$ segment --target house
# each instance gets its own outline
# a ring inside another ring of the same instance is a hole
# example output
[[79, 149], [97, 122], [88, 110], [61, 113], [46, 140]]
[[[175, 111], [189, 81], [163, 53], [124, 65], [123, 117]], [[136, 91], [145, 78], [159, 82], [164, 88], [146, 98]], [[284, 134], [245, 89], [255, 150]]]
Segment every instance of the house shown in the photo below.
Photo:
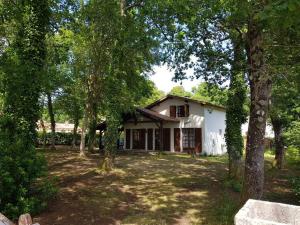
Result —
[[123, 125], [124, 129], [124, 148], [127, 150], [160, 150], [174, 152], [192, 152], [211, 155], [218, 155], [226, 153], [226, 148], [224, 136], [225, 130], [225, 124], [226, 108], [206, 102], [172, 95], [167, 96], [151, 104], [144, 108], [138, 108], [134, 116], [130, 116], [125, 120]]

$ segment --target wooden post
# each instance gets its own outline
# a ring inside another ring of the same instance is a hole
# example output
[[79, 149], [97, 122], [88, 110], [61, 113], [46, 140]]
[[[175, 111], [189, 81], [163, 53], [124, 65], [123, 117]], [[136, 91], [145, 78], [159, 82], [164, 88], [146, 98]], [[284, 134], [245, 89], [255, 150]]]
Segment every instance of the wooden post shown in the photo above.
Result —
[[163, 151], [164, 144], [163, 146], [164, 143], [163, 136], [163, 121], [160, 121], [159, 131], [160, 141], [160, 151]]

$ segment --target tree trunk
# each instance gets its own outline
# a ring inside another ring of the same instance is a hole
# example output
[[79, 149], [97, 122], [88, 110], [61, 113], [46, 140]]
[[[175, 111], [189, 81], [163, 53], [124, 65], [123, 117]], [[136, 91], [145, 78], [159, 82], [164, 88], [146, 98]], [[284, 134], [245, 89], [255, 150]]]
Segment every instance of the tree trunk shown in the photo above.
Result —
[[73, 136], [72, 145], [72, 149], [75, 149], [76, 148], [77, 136], [77, 131], [79, 123], [79, 121], [77, 117], [74, 121]]
[[84, 114], [82, 126], [81, 138], [80, 149], [80, 157], [85, 157], [85, 141], [86, 129], [88, 121], [87, 114], [86, 110], [84, 113]]
[[50, 119], [51, 127], [51, 134], [50, 147], [53, 151], [55, 148], [55, 121], [53, 109], [52, 98], [50, 93], [47, 93], [48, 105], [48, 111]]
[[246, 151], [245, 170], [243, 191], [242, 194], [241, 203], [246, 202], [249, 198], [254, 199], [259, 199], [263, 196], [264, 176], [264, 144], [263, 146], [268, 110], [269, 100], [271, 92], [271, 79], [266, 70], [263, 46], [263, 40], [262, 29], [255, 21], [250, 19], [248, 24], [247, 41], [247, 50], [250, 86], [251, 100], [249, 125], [248, 130]]
[[92, 153], [94, 152], [95, 143], [96, 139], [96, 135], [97, 119], [97, 106], [95, 105], [91, 107], [93, 108], [92, 109], [90, 113], [89, 124], [88, 142], [88, 151]]
[[126, 0], [120, 0], [120, 8], [121, 16], [125, 16], [125, 10], [126, 4]]
[[283, 130], [283, 125], [279, 118], [275, 118], [274, 116], [271, 116], [271, 120], [274, 132], [275, 138], [275, 165], [278, 169], [282, 169], [283, 168], [284, 156], [284, 149]]
[[228, 92], [227, 108], [226, 115], [226, 124], [225, 137], [229, 159], [229, 179], [241, 180], [242, 174], [242, 158], [244, 145], [243, 140], [241, 129], [242, 124], [246, 121], [246, 114], [244, 109], [244, 105], [246, 97], [246, 88], [244, 76], [244, 72], [243, 63], [244, 59], [243, 52], [243, 47], [241, 42], [241, 38], [239, 35], [237, 38], [233, 37], [232, 40], [234, 47], [234, 60], [232, 63], [230, 84]]
[[43, 119], [41, 117], [40, 122], [43, 132], [43, 136], [42, 134], [43, 140], [43, 149], [47, 148], [46, 147], [46, 130]]

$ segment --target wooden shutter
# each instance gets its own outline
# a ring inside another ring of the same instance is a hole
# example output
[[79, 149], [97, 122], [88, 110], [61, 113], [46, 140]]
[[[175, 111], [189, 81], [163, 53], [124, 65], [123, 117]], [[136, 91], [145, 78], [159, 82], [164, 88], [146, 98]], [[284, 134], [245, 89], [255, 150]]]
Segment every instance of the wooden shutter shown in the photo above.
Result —
[[202, 152], [202, 129], [200, 128], [195, 128], [195, 152], [200, 153]]
[[170, 117], [171, 117], [175, 118], [176, 116], [176, 106], [172, 106], [174, 105], [170, 106]]
[[188, 117], [189, 115], [189, 104], [185, 104], [185, 117]]
[[174, 128], [174, 144], [175, 150], [176, 152], [180, 152], [180, 128]]

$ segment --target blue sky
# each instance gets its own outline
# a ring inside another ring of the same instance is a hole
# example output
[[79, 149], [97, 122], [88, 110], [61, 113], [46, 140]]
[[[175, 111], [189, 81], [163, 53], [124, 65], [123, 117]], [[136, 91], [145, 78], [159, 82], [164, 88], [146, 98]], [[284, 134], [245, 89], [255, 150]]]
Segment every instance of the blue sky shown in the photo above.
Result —
[[[163, 66], [157, 66], [153, 67], [153, 71], [154, 71], [153, 75], [150, 76], [150, 80], [152, 80], [154, 82], [158, 89], [163, 91], [166, 93], [167, 93], [175, 86], [177, 86], [181, 84], [179, 83], [173, 82], [172, 79], [174, 75], [174, 72], [167, 69], [169, 68], [165, 65], [161, 65]], [[183, 82], [182, 80], [182, 85], [186, 91], [191, 91], [192, 87], [197, 86], [201, 83], [201, 80], [194, 80], [192, 81], [188, 80], [184, 80]], [[191, 75], [192, 73], [192, 71], [187, 71], [187, 76]]]

